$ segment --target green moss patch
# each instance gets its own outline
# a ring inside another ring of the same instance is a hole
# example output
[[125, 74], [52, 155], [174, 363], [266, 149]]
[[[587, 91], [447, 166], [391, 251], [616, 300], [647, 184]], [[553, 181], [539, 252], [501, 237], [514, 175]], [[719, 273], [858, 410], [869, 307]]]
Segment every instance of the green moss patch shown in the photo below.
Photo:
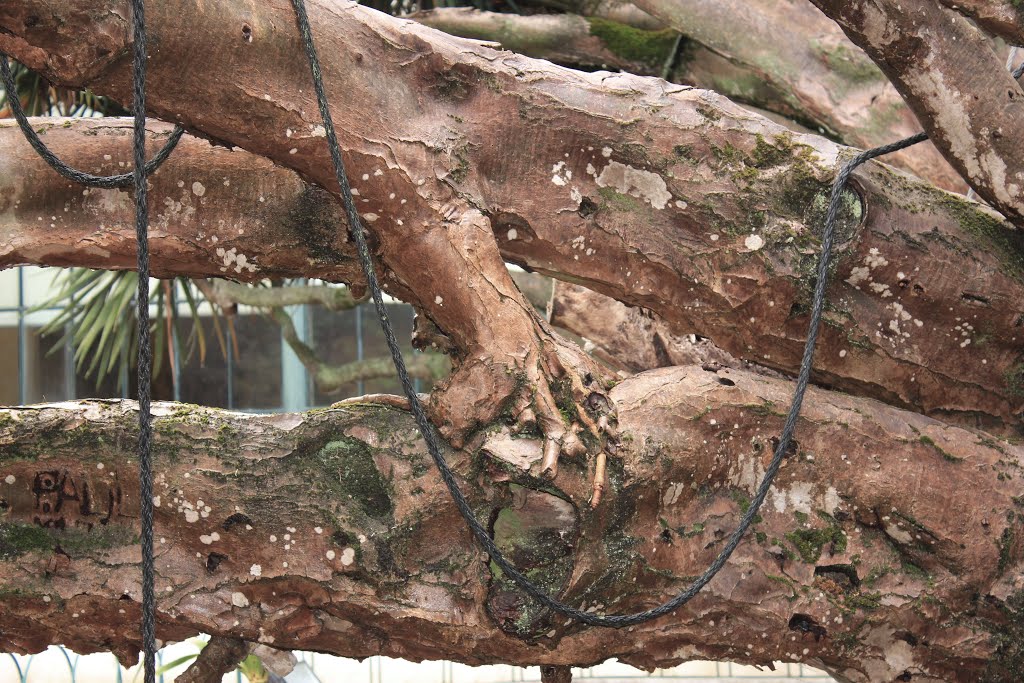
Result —
[[656, 31], [639, 29], [602, 18], [591, 17], [586, 19], [590, 26], [590, 34], [598, 38], [608, 50], [625, 60], [638, 62], [651, 66], [658, 66], [665, 62], [673, 50], [678, 33], [670, 28]]

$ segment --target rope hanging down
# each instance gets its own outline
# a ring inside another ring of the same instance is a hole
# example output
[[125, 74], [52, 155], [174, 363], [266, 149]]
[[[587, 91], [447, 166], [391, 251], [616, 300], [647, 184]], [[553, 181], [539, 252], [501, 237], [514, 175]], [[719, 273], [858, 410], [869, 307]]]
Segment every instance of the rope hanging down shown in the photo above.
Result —
[[156, 641], [155, 563], [153, 549], [153, 520], [151, 384], [153, 359], [150, 340], [149, 303], [148, 199], [146, 177], [152, 173], [167, 159], [178, 143], [185, 129], [177, 125], [164, 146], [148, 164], [145, 160], [145, 84], [146, 54], [144, 0], [131, 0], [133, 39], [133, 173], [110, 176], [97, 176], [71, 168], [50, 151], [33, 130], [22, 108], [12, 76], [7, 54], [0, 52], [0, 72], [9, 103], [21, 130], [33, 148], [54, 170], [64, 177], [87, 186], [105, 188], [134, 187], [138, 285], [136, 297], [138, 334], [137, 386], [140, 430], [137, 451], [139, 459], [141, 548], [142, 560], [142, 604], [141, 627], [143, 646], [144, 683], [155, 683]]
[[546, 594], [510, 563], [501, 553], [483, 525], [477, 520], [443, 456], [438, 438], [424, 411], [410, 379], [398, 344], [385, 311], [380, 288], [365, 238], [365, 233], [353, 200], [325, 93], [320, 66], [303, 0], [292, 0], [311, 70], [314, 87], [331, 157], [360, 260], [398, 376], [428, 450], [460, 512], [476, 539], [500, 569], [537, 602], [558, 613], [589, 625], [618, 628], [638, 624], [667, 614], [691, 600], [723, 567], [757, 514], [777, 473], [791, 440], [807, 388], [824, 305], [834, 233], [842, 193], [853, 170], [870, 159], [906, 148], [928, 138], [923, 132], [894, 143], [863, 152], [844, 164], [831, 189], [819, 261], [808, 334], [792, 403], [773, 457], [749, 507], [718, 557], [687, 589], [672, 599], [652, 609], [632, 614], [602, 615], [586, 612], [560, 602]]

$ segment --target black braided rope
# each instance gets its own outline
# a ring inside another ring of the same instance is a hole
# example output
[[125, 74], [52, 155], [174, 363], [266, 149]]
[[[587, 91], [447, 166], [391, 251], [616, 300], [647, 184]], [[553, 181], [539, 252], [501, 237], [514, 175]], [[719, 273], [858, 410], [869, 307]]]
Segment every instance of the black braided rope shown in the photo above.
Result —
[[[0, 74], [11, 110], [26, 138], [42, 159], [63, 177], [87, 186], [102, 188], [123, 188], [132, 186], [135, 182], [134, 172], [108, 176], [100, 176], [91, 174], [72, 168], [60, 159], [44, 144], [30, 124], [19, 99], [11, 71], [8, 56], [0, 51]], [[145, 164], [145, 175], [148, 176], [157, 170], [170, 155], [182, 137], [184, 129], [177, 125], [165, 144], [150, 162]]]
[[21, 106], [6, 54], [0, 52], [0, 72], [10, 105], [20, 128], [32, 147], [61, 176], [87, 186], [105, 188], [134, 187], [137, 246], [138, 289], [136, 293], [138, 326], [138, 366], [137, 383], [140, 430], [137, 449], [139, 460], [141, 545], [142, 565], [142, 608], [141, 627], [143, 646], [144, 683], [155, 683], [156, 636], [155, 564], [153, 546], [154, 527], [152, 458], [151, 388], [153, 360], [150, 338], [149, 311], [149, 291], [148, 202], [146, 176], [154, 172], [171, 154], [185, 130], [177, 125], [165, 145], [147, 165], [145, 158], [146, 115], [145, 110], [146, 44], [144, 0], [131, 0], [133, 36], [133, 173], [110, 176], [98, 176], [78, 171], [64, 163], [45, 146], [32, 128]]
[[145, 90], [147, 57], [144, 0], [131, 0], [133, 20], [133, 154], [134, 158], [133, 179], [135, 195], [136, 218], [138, 288], [137, 292], [138, 358], [137, 381], [140, 431], [138, 445], [140, 493], [142, 569], [142, 632], [144, 659], [144, 683], [155, 683], [156, 637], [155, 563], [153, 546], [154, 526], [152, 456], [152, 417], [150, 411], [153, 356], [150, 341], [149, 308], [148, 196], [147, 189], [145, 155], [146, 114], [145, 107]]
[[500, 569], [532, 598], [549, 609], [588, 625], [619, 628], [637, 624], [665, 615], [691, 600], [723, 567], [757, 514], [777, 473], [791, 440], [809, 381], [814, 351], [825, 301], [834, 230], [843, 191], [853, 170], [869, 159], [905, 148], [928, 138], [922, 133], [860, 154], [843, 166], [832, 187], [823, 236], [808, 334], [792, 403], [772, 460], [749, 507], [718, 557], [687, 589], [672, 599], [654, 608], [633, 614], [603, 615], [583, 611], [560, 602], [546, 594], [510, 563], [499, 550], [485, 528], [475, 516], [442, 454], [438, 438], [425, 413], [408, 375], [400, 349], [386, 313], [378, 281], [366, 241], [363, 227], [355, 207], [325, 93], [320, 66], [303, 0], [292, 0], [300, 32], [310, 65], [314, 87], [331, 157], [360, 260], [395, 367], [416, 422], [431, 455], [456, 505], [476, 539]]

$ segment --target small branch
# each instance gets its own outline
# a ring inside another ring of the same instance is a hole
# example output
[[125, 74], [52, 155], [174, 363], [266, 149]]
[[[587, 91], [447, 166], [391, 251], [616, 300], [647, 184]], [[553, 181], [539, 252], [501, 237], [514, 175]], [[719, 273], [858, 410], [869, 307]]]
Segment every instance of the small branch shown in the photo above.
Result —
[[224, 675], [233, 670], [248, 655], [249, 647], [246, 642], [238, 638], [213, 636], [200, 652], [196, 659], [192, 663], [176, 680], [180, 683], [218, 683]]
[[[391, 357], [370, 358], [339, 365], [331, 365], [324, 362], [312, 347], [303, 342], [298, 336], [291, 318], [282, 308], [272, 308], [268, 314], [281, 328], [282, 334], [286, 342], [310, 373], [321, 392], [328, 393], [338, 390], [344, 386], [359, 381], [393, 377], [395, 372]], [[435, 381], [445, 376], [450, 366], [448, 358], [438, 353], [424, 352], [405, 356], [406, 366], [410, 376], [427, 381]]]
[[364, 295], [358, 299], [349, 287], [344, 287], [325, 285], [303, 285], [290, 283], [284, 287], [267, 287], [239, 283], [221, 279], [206, 279], [201, 283], [197, 282], [207, 298], [216, 303], [223, 309], [239, 304], [265, 308], [272, 308], [308, 304], [318, 304], [332, 311], [350, 310], [368, 298]]

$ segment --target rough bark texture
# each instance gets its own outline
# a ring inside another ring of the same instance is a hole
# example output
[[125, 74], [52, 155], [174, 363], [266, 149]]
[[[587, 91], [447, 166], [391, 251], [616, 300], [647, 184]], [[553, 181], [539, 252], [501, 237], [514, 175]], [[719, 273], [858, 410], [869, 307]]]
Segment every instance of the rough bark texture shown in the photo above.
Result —
[[963, 17], [933, 0], [840, 0], [812, 0], [816, 6], [837, 21], [853, 42], [859, 45], [884, 71], [908, 103], [942, 153], [981, 196], [1019, 225], [1024, 219], [1024, 113], [1020, 104], [1024, 91], [1007, 72], [1001, 58], [992, 51], [984, 34]]
[[[675, 47], [674, 31], [665, 29], [666, 24], [688, 38], [680, 50], [670, 80], [713, 90], [737, 101], [790, 118], [851, 145], [870, 148], [916, 133], [922, 128], [883, 73], [834, 24], [802, 0], [782, 2], [731, 0], [702, 1], [643, 0], [645, 9], [666, 22], [657, 26], [612, 23], [591, 13], [608, 10], [608, 4], [575, 3], [569, 9], [585, 16], [567, 14], [524, 16], [484, 12], [463, 8], [437, 9], [411, 18], [457, 36], [498, 41], [503, 47], [525, 55], [571, 65], [602, 65], [642, 75], [662, 75]], [[963, 192], [967, 185], [930, 142], [893, 154], [887, 161], [946, 189]]]
[[[541, 58], [569, 66], [611, 68], [643, 75], [661, 75], [679, 34], [671, 29], [646, 30], [619, 25], [597, 23], [598, 28], [594, 28], [594, 20], [571, 14], [552, 14], [522, 15], [480, 11], [470, 7], [438, 9], [417, 13], [408, 17], [418, 22], [456, 36], [497, 42], [504, 48], [532, 57]], [[633, 39], [632, 50], [614, 41], [624, 31]], [[601, 33], [601, 26], [616, 32], [611, 36]]]
[[[256, 416], [175, 404], [156, 406], [158, 637], [179, 640], [199, 631], [274, 645], [361, 657], [373, 654], [462, 661], [584, 665], [614, 657], [648, 670], [699, 657], [765, 664], [781, 659], [823, 667], [844, 681], [894, 680], [908, 671], [915, 681], [1020, 679], [1024, 589], [1021, 503], [1022, 447], [861, 399], [811, 389], [793, 451], [754, 528], [721, 574], [689, 605], [663, 620], [624, 630], [581, 628], [540, 611], [491, 570], [459, 518], [405, 412], [368, 405], [296, 415]], [[791, 384], [728, 369], [713, 373], [693, 367], [659, 370], [629, 378], [611, 390], [622, 430], [620, 457], [610, 461], [610, 488], [596, 512], [586, 505], [592, 463], [567, 462], [555, 487], [538, 479], [541, 443], [493, 431], [478, 453], [448, 452], [475, 509], [516, 564], [571, 603], [606, 612], [635, 611], [671, 596], [710, 561], [745, 507], [769, 457], [791, 393]], [[133, 452], [136, 417], [133, 403], [87, 401], [0, 411], [0, 649], [26, 652], [60, 641], [81, 652], [110, 649], [135, 659], [139, 598], [137, 490]]]
[[[780, 113], [857, 147], [872, 148], [919, 132], [920, 124], [882, 72], [837, 27], [803, 0], [637, 0], [637, 5], [706, 48], [683, 63], [675, 79], [719, 92], [729, 97]], [[958, 191], [965, 189], [964, 181], [929, 142], [892, 155], [891, 162], [943, 188]]]
[[942, 0], [942, 4], [975, 20], [983, 28], [990, 33], [1003, 38], [1011, 45], [1024, 45], [1024, 24], [1021, 5], [1015, 0]]
[[[630, 123], [628, 110], [609, 120], [548, 100], [544, 108], [530, 110], [540, 118], [491, 120], [492, 130], [518, 129], [527, 138], [545, 134], [548, 108], [572, 122], [577, 134], [623, 137], [552, 174], [550, 165], [537, 166], [532, 151], [511, 158], [524, 167], [513, 174], [491, 143], [475, 150], [483, 169], [471, 188], [475, 203], [487, 207], [503, 257], [554, 276], [585, 283], [605, 294], [660, 314], [676, 333], [705, 335], [734, 356], [789, 373], [797, 367], [805, 330], [818, 227], [838, 148], [814, 136], [794, 136], [703, 91], [683, 90], [666, 95], [660, 82], [620, 76], [631, 88], [646, 88], [640, 101], [663, 108], [660, 115]], [[1024, 314], [1024, 269], [1019, 234], [978, 206], [874, 164], [857, 174], [838, 255], [821, 350], [817, 356], [818, 381], [951, 419], [985, 425], [989, 430], [1014, 432], [1024, 400], [1021, 388], [1024, 358], [1019, 337]], [[154, 221], [154, 266], [160, 274], [224, 275], [227, 265], [234, 277], [303, 276], [360, 282], [337, 211], [323, 195], [314, 248], [304, 247], [286, 217], [308, 190], [291, 172], [261, 162], [273, 174], [247, 196], [243, 180], [224, 186], [234, 175], [201, 176], [206, 195], [186, 194], [197, 174], [219, 162], [256, 159], [240, 152], [228, 152], [196, 140], [155, 177], [154, 207], [183, 203], [179, 214], [169, 210]], [[111, 191], [83, 196], [81, 190], [52, 176], [13, 129], [2, 129], [5, 158], [18, 163], [0, 176], [16, 205], [8, 208], [0, 262], [130, 268], [135, 257], [128, 195]], [[74, 138], [79, 125], [57, 126], [45, 134], [57, 150], [82, 165], [86, 158], [127, 151], [124, 123], [107, 138], [87, 135], [81, 148]], [[588, 76], [555, 70], [550, 75], [563, 88], [588, 85]], [[592, 83], [588, 107], [624, 101]], [[235, 208], [235, 201], [267, 207], [268, 214]], [[405, 220], [401, 205], [381, 220]], [[217, 252], [213, 237], [237, 251]], [[620, 145], [622, 161], [616, 161], [610, 144]], [[235, 166], [232, 173], [259, 177]], [[239, 270], [238, 254], [249, 255]]]
[[[352, 404], [302, 415], [256, 416], [167, 404], [157, 407], [160, 638], [177, 639], [197, 633], [344, 654], [583, 666], [612, 657], [649, 669], [700, 657], [750, 662], [805, 661], [848, 681], [1020, 680], [1024, 663], [1021, 446], [998, 436], [1019, 431], [1024, 403], [1024, 254], [1019, 233], [980, 207], [873, 163], [857, 173], [845, 203], [815, 381], [870, 398], [811, 390], [792, 451], [751, 535], [708, 589], [672, 618], [629, 630], [583, 629], [536, 609], [480, 556], [430, 465], [407, 414], [392, 407]], [[790, 383], [733, 369], [672, 368], [630, 377], [609, 390], [620, 433], [601, 506], [588, 506], [596, 462], [570, 451], [567, 423], [596, 364], [549, 331], [507, 273], [502, 259], [578, 283], [660, 316], [672, 333], [706, 335], [737, 358], [792, 373], [801, 355], [825, 194], [844, 149], [817, 137], [794, 135], [710, 93], [628, 75], [580, 74], [330, 0], [309, 2], [349, 169], [389, 290], [417, 305], [453, 346], [457, 370], [448, 390], [435, 393], [434, 414], [450, 433], [482, 428], [450, 459], [500, 547], [545, 588], [589, 609], [619, 612], [647, 607], [674, 594], [709, 563], [746, 505], [769, 457], [792, 391]], [[296, 214], [295, 200], [332, 176], [288, 2], [206, 3], [170, 0], [150, 6], [150, 103], [155, 114], [248, 152], [222, 150], [193, 138], [154, 181], [154, 263], [159, 273], [255, 279], [293, 275], [358, 281], [334, 199], [319, 192], [313, 210]], [[133, 405], [116, 402], [83, 402], [0, 411], [0, 648], [29, 651], [58, 640], [83, 651], [106, 648], [134, 658], [139, 589]], [[131, 267], [130, 207], [125, 193], [86, 193], [54, 178], [1, 128], [0, 143], [21, 154], [21, 165], [4, 167], [2, 266], [23, 262]], [[0, 46], [56, 81], [123, 98], [128, 91], [126, 4], [120, 0], [28, 0], [0, 6]], [[79, 144], [77, 123], [50, 129], [45, 136], [95, 164], [127, 160], [126, 126], [91, 124], [95, 141]], [[555, 482], [540, 477], [552, 438], [569, 451]], [[973, 431], [878, 403], [872, 397], [992, 431]], [[535, 407], [542, 432], [515, 433]]]

